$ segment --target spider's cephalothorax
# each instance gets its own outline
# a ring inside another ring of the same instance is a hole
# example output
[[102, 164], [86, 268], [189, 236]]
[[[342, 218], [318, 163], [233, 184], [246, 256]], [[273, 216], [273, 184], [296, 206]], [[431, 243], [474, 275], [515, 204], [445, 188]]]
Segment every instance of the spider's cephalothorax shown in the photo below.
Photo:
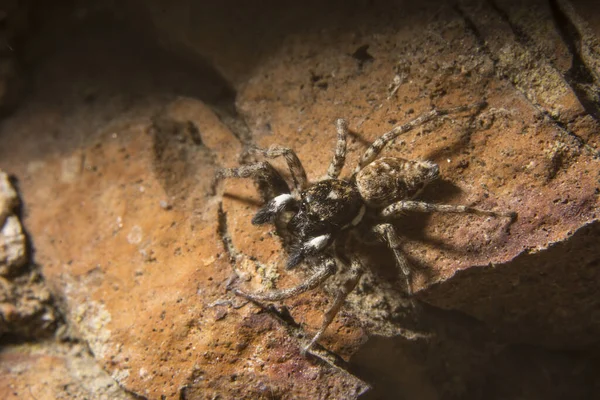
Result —
[[[291, 268], [303, 262], [312, 264], [314, 273], [298, 286], [271, 292], [250, 294], [236, 289], [236, 294], [254, 301], [279, 301], [318, 287], [337, 271], [337, 262], [349, 264], [349, 276], [347, 282], [340, 286], [338, 294], [330, 308], [325, 314], [321, 327], [305, 349], [310, 349], [326, 330], [363, 273], [363, 268], [358, 257], [352, 253], [337, 258], [332, 245], [348, 240], [352, 235], [342, 235], [341, 232], [358, 232], [357, 238], [376, 235], [385, 242], [393, 253], [397, 264], [406, 277], [407, 293], [411, 295], [410, 267], [400, 248], [400, 242], [394, 226], [387, 222], [407, 211], [469, 213], [496, 216], [513, 216], [513, 213], [498, 213], [460, 205], [439, 205], [413, 200], [427, 184], [439, 177], [439, 167], [434, 163], [427, 161], [414, 161], [391, 157], [376, 158], [385, 145], [402, 133], [442, 115], [482, 107], [478, 105], [445, 110], [433, 110], [404, 125], [397, 126], [373, 142], [362, 156], [352, 175], [346, 179], [339, 178], [346, 156], [347, 123], [340, 118], [336, 122], [338, 138], [333, 158], [324, 179], [309, 185], [305, 171], [293, 150], [275, 146], [265, 149], [252, 148], [252, 151], [267, 158], [283, 156], [287, 163], [293, 183], [292, 190], [281, 189], [283, 179], [275, 169], [266, 161], [218, 171], [218, 178], [253, 178], [263, 185], [271, 186], [271, 192], [276, 194], [260, 209], [252, 220], [254, 224], [272, 223], [285, 213], [293, 214], [285, 226], [291, 240], [287, 268]], [[345, 243], [339, 243], [338, 248], [346, 249]]]
[[328, 179], [317, 183], [300, 193], [300, 197], [298, 210], [290, 221], [288, 227], [290, 233], [298, 239], [298, 244], [292, 248], [286, 268], [292, 268], [302, 261], [306, 257], [318, 253], [332, 242], [340, 231], [357, 225], [364, 215], [366, 209], [358, 189], [350, 182], [337, 179]]

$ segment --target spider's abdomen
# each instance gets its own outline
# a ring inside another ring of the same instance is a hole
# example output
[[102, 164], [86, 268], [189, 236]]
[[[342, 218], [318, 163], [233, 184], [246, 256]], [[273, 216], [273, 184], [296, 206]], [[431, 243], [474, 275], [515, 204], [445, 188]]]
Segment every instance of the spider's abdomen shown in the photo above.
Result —
[[330, 179], [316, 183], [301, 194], [302, 200], [301, 209], [311, 221], [318, 223], [322, 223], [336, 227], [341, 228], [351, 224], [356, 217], [360, 214], [363, 203], [360, 194], [354, 185], [346, 181], [334, 179]]
[[385, 157], [376, 160], [364, 167], [356, 176], [356, 185], [365, 203], [372, 207], [380, 207], [388, 205], [396, 201], [414, 198], [429, 183], [439, 177], [439, 167], [434, 163], [427, 161], [416, 161], [399, 158], [389, 157]]

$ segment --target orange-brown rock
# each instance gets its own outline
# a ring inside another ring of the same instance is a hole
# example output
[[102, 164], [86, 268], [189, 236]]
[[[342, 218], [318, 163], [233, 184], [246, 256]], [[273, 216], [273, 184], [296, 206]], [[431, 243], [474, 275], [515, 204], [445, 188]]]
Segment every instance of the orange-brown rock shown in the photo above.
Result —
[[[533, 24], [513, 1], [405, 4], [386, 2], [305, 2], [286, 7], [272, 1], [256, 21], [274, 21], [270, 26], [240, 20], [250, 4], [228, 1], [208, 6], [181, 0], [164, 14], [162, 3], [148, 2], [138, 14], [152, 21], [163, 44], [208, 60], [200, 62], [169, 52], [127, 28], [106, 33], [103, 13], [76, 13], [66, 24], [55, 56], [38, 54], [31, 97], [1, 127], [0, 167], [18, 178], [25, 212], [24, 226], [31, 236], [36, 259], [61, 306], [71, 332], [85, 342], [102, 367], [126, 390], [146, 398], [357, 398], [371, 383], [373, 396], [419, 398], [520, 397], [541, 398], [589, 397], [600, 390], [588, 383], [598, 365], [575, 352], [563, 354], [555, 350], [596, 351], [600, 327], [597, 300], [599, 178], [597, 78], [594, 74], [594, 19], [562, 1], [527, 5], [542, 19]], [[414, 271], [415, 308], [404, 298], [401, 276], [384, 246], [360, 248], [369, 271], [320, 343], [345, 359], [335, 366], [302, 356], [297, 335], [316, 331], [338, 281], [334, 279], [318, 291], [288, 300], [278, 322], [273, 313], [245, 304], [225, 289], [233, 284], [252, 291], [296, 284], [304, 275], [283, 270], [285, 254], [272, 228], [250, 225], [260, 200], [252, 182], [230, 180], [216, 186], [212, 180], [217, 167], [237, 165], [245, 145], [284, 145], [296, 150], [312, 182], [322, 177], [334, 151], [336, 117], [346, 117], [352, 132], [344, 174], [349, 174], [367, 145], [384, 132], [433, 108], [472, 104], [483, 100], [488, 104], [481, 112], [449, 115], [401, 136], [384, 151], [385, 156], [432, 160], [440, 165], [442, 179], [427, 188], [421, 199], [518, 213], [518, 220], [464, 215], [407, 215], [395, 222]], [[232, 244], [243, 253], [232, 266], [221, 237], [225, 217]], [[551, 27], [566, 19], [576, 30]], [[52, 30], [54, 14], [48, 15], [45, 29]], [[574, 46], [579, 30], [586, 39]]]

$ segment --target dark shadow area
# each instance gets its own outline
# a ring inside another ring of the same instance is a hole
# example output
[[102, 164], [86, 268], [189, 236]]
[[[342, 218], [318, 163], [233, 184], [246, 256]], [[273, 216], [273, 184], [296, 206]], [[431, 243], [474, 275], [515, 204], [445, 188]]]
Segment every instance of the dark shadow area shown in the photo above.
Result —
[[481, 322], [456, 312], [446, 311], [422, 304], [420, 311], [421, 322], [433, 335], [430, 339], [413, 341], [402, 338], [373, 337], [350, 359], [350, 368], [353, 373], [372, 384], [373, 390], [360, 398], [366, 400], [435, 399], [514, 399], [518, 398], [535, 399], [592, 399], [600, 388], [595, 376], [600, 365], [598, 357], [583, 351], [550, 351], [539, 347], [523, 345], [511, 345], [502, 342]]
[[569, 17], [562, 9], [556, 0], [549, 0], [548, 4], [554, 19], [555, 27], [560, 34], [572, 57], [572, 63], [571, 68], [565, 73], [565, 78], [572, 88], [578, 99], [585, 110], [589, 114], [596, 120], [600, 120], [600, 91], [594, 78], [593, 68], [587, 65], [581, 55], [582, 47], [582, 36], [577, 27]]
[[419, 293], [421, 298], [443, 308], [460, 310], [483, 321], [498, 334], [501, 339], [508, 342], [542, 346], [550, 348], [579, 350], [597, 346], [600, 333], [600, 300], [596, 294], [600, 291], [600, 254], [597, 240], [600, 235], [600, 224], [592, 223], [580, 229], [564, 242], [555, 244], [543, 252], [522, 253], [508, 265], [498, 266], [493, 265], [460, 271], [451, 279], [437, 285], [426, 293]]
[[[130, 11], [142, 16], [162, 33], [162, 39], [172, 46], [184, 48], [189, 45], [190, 35], [195, 45], [211, 53], [226, 70], [231, 79], [237, 82], [243, 82], [251, 73], [256, 65], [266, 60], [272, 54], [276, 52], [284, 41], [303, 35], [309, 40], [310, 32], [317, 32], [325, 28], [335, 31], [336, 36], [358, 31], [376, 31], [397, 26], [401, 23], [396, 16], [409, 14], [413, 9], [423, 9], [423, 4], [392, 0], [331, 0], [327, 1], [311, 0], [300, 2], [290, 1], [262, 0], [249, 6], [245, 3], [238, 0], [228, 0], [217, 2], [198, 2], [186, 0], [178, 0], [170, 2], [168, 8], [160, 1], [148, 1], [132, 0], [128, 2]], [[369, 43], [356, 43], [356, 50], [347, 56], [355, 58], [360, 65], [371, 62], [374, 57], [368, 53]], [[438, 0], [426, 2], [434, 5]], [[219, 49], [223, 45], [227, 45], [227, 49]], [[424, 21], [414, 20], [416, 24]]]
[[[179, 52], [175, 49], [163, 46], [153, 32], [137, 17], [131, 16], [122, 9], [101, 8], [95, 10], [89, 5], [79, 5], [75, 2], [64, 1], [51, 4], [39, 2], [32, 8], [31, 17], [32, 29], [24, 46], [23, 57], [28, 73], [33, 74], [40, 70], [49, 75], [53, 73], [59, 78], [68, 78], [68, 81], [58, 80], [53, 81], [41, 80], [52, 76], [38, 75], [29, 76], [38, 88], [43, 84], [46, 92], [50, 92], [53, 87], [47, 85], [51, 82], [62, 95], [69, 94], [71, 87], [77, 87], [79, 82], [97, 83], [79, 100], [89, 104], [106, 99], [101, 96], [108, 96], [116, 92], [139, 96], [164, 95], [177, 95], [195, 97], [215, 106], [233, 102], [235, 93], [233, 89], [210, 63], [197, 54]], [[65, 69], [56, 71], [58, 63]]]
[[[158, 39], [137, 20], [124, 17], [122, 11], [103, 8], [92, 10], [76, 2], [64, 1], [52, 4], [36, 1], [29, 14], [29, 30], [26, 37], [21, 39], [15, 53], [19, 62], [22, 85], [19, 102], [22, 106], [12, 111], [11, 117], [23, 118], [34, 112], [53, 112], [76, 121], [79, 125], [76, 132], [65, 123], [58, 131], [41, 130], [19, 138], [19, 142], [32, 147], [32, 158], [37, 151], [42, 155], [51, 152], [67, 152], [87, 142], [88, 137], [108, 121], [117, 119], [125, 112], [144, 106], [159, 104], [161, 100], [182, 96], [200, 99], [214, 108], [217, 113], [235, 118], [235, 91], [207, 60], [193, 53], [182, 53], [160, 45]], [[0, 134], [6, 149], [13, 145], [9, 134], [11, 118], [3, 119]], [[78, 119], [88, 119], [88, 129], [82, 130]]]

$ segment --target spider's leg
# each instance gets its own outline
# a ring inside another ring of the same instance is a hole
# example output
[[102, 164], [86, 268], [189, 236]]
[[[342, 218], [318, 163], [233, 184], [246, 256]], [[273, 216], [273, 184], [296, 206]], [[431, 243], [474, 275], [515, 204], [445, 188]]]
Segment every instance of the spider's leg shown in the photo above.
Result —
[[337, 179], [340, 174], [345, 162], [346, 152], [346, 147], [347, 145], [346, 140], [348, 132], [348, 128], [346, 120], [342, 119], [337, 119], [336, 122], [337, 137], [337, 141], [334, 155], [327, 171], [326, 179]]
[[377, 225], [372, 229], [381, 236], [393, 253], [397, 264], [403, 273], [406, 279], [406, 287], [408, 296], [412, 295], [411, 276], [411, 270], [407, 259], [401, 249], [399, 238], [393, 226], [388, 223], [382, 223]]
[[372, 162], [379, 154], [386, 145], [400, 135], [409, 131], [416, 127], [431, 121], [440, 116], [465, 111], [472, 109], [480, 109], [484, 107], [486, 103], [482, 102], [471, 105], [463, 106], [446, 109], [435, 109], [421, 115], [415, 119], [404, 124], [395, 127], [391, 130], [385, 133], [373, 142], [361, 157], [359, 163], [354, 172], [357, 173], [365, 166]]
[[514, 219], [517, 215], [513, 212], [498, 212], [480, 209], [462, 205], [453, 205], [433, 204], [420, 201], [406, 200], [402, 200], [388, 206], [383, 209], [379, 214], [383, 217], [394, 217], [402, 215], [406, 211], [429, 212], [456, 213], [465, 213], [501, 217], [507, 217]]
[[319, 340], [340, 310], [349, 294], [353, 291], [364, 272], [363, 266], [357, 257], [352, 257], [350, 271], [350, 275], [339, 290], [334, 301], [325, 314], [320, 328], [307, 346], [303, 350], [303, 354], [310, 350], [315, 343]]
[[385, 133], [373, 142], [361, 157], [358, 165], [355, 170], [355, 173], [359, 172], [362, 168], [372, 162], [379, 154], [386, 145], [400, 135], [409, 131], [420, 125], [428, 122], [441, 115], [442, 115], [441, 110], [434, 109], [434, 110], [428, 112], [405, 124], [394, 127], [393, 129]]
[[283, 156], [288, 166], [293, 181], [294, 187], [298, 192], [302, 191], [306, 186], [308, 182], [305, 170], [302, 164], [294, 151], [294, 150], [278, 146], [272, 146], [267, 149], [253, 147], [247, 150], [250, 152], [256, 153], [268, 158], [274, 158]]
[[262, 301], [278, 301], [293, 297], [315, 288], [319, 286], [337, 271], [335, 260], [332, 258], [327, 258], [318, 268], [314, 274], [309, 277], [305, 281], [294, 287], [263, 293], [247, 293], [237, 289], [234, 290], [234, 293], [249, 300], [261, 302]]
[[282, 194], [289, 194], [290, 190], [285, 181], [274, 167], [265, 160], [260, 162], [245, 165], [235, 168], [223, 168], [218, 170], [215, 177], [217, 181], [229, 178], [253, 178], [261, 190], [261, 195], [262, 193], [264, 202]]

